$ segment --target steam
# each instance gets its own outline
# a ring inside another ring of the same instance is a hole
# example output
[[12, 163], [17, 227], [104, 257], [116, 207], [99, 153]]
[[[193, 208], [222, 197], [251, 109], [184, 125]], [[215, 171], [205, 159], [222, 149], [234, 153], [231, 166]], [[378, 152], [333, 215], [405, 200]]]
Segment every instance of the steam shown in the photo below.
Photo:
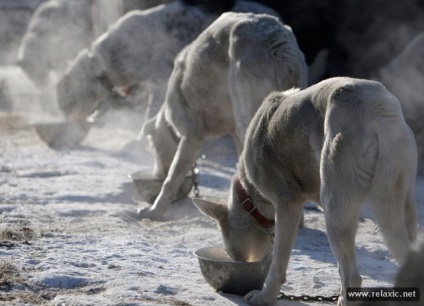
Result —
[[423, 83], [424, 85], [424, 32], [421, 32], [404, 48], [400, 54], [391, 61], [376, 74], [375, 78], [383, 83], [389, 90], [393, 94], [398, 98], [401, 103], [405, 119], [414, 133], [416, 137], [420, 160], [424, 157], [424, 92]]
[[[55, 84], [80, 50], [86, 48], [118, 18], [128, 11], [135, 9], [146, 9], [171, 0], [114, 0], [114, 5], [110, 5], [111, 0], [2, 0], [0, 4], [0, 111], [16, 111], [49, 116], [59, 116], [55, 94]], [[424, 113], [423, 89], [424, 79], [423, 49], [424, 39], [418, 34], [424, 30], [424, 6], [422, 0], [396, 1], [387, 6], [387, 0], [343, 0], [343, 5], [332, 11], [321, 15], [332, 36], [330, 41], [335, 43], [316, 53], [315, 46], [311, 46], [315, 53], [322, 55], [314, 70], [323, 71], [322, 65], [326, 64], [327, 76], [346, 75], [354, 77], [372, 78], [382, 82], [400, 101], [407, 121], [415, 133], [420, 149], [424, 153], [424, 120], [420, 120]], [[323, 6], [316, 4], [310, 6], [306, 0], [279, 1], [255, 0], [267, 4], [279, 12], [284, 8], [289, 18], [284, 18], [293, 28], [296, 35], [296, 27], [302, 30], [298, 32], [300, 36], [310, 27], [316, 27], [314, 23], [320, 21], [304, 16], [317, 16], [311, 11], [330, 10], [333, 1], [329, 1]], [[209, 7], [211, 3], [218, 3], [222, 7], [232, 6], [233, 0], [183, 0], [188, 3]], [[132, 93], [130, 97], [138, 105], [147, 105], [136, 101], [149, 99], [144, 87]], [[117, 111], [106, 115], [111, 121], [116, 122], [121, 115]], [[300, 8], [304, 19], [296, 17]], [[298, 41], [304, 41], [306, 37], [297, 37]], [[318, 83], [320, 74], [312, 80]], [[314, 39], [313, 44], [325, 39]], [[19, 68], [15, 65], [18, 60], [22, 66]], [[137, 116], [131, 111], [135, 121]]]
[[[114, 0], [112, 6], [108, 0], [17, 0], [13, 1], [0, 1], [0, 56], [0, 110], [9, 111], [24, 112], [34, 118], [43, 117], [63, 117], [57, 105], [55, 85], [80, 50], [88, 48], [93, 40], [107, 30], [109, 26], [127, 11], [140, 8], [144, 9], [167, 1], [164, 0]], [[130, 99], [139, 94], [134, 93]]]

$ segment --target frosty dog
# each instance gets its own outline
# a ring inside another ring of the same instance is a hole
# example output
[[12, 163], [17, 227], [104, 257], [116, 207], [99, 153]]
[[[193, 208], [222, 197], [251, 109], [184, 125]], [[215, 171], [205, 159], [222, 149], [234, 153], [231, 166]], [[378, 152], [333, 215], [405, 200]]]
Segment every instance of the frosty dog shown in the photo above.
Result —
[[[307, 199], [323, 206], [328, 237], [333, 252], [337, 260], [342, 284], [342, 294], [349, 287], [359, 287], [361, 283], [355, 256], [355, 237], [360, 210], [365, 200], [370, 200], [372, 210], [389, 249], [399, 263], [404, 262], [410, 243], [416, 236], [416, 217], [414, 195], [417, 155], [414, 137], [404, 120], [399, 102], [378, 82], [347, 78], [332, 78], [300, 91], [292, 90], [287, 92], [271, 94], [264, 102], [253, 119], [246, 134], [245, 146], [239, 161], [238, 172], [233, 183], [228, 206], [197, 199], [193, 200], [201, 211], [218, 221], [222, 231], [226, 251], [233, 259], [245, 261], [260, 260], [272, 250], [272, 264], [262, 290], [247, 294], [245, 298], [250, 303], [256, 305], [266, 305], [273, 302], [286, 278], [286, 271], [299, 220], [302, 213], [302, 205]], [[273, 246], [267, 229], [275, 218], [275, 242]], [[338, 305], [346, 305], [347, 301], [342, 295]], [[246, 209], [253, 212], [253, 218]]]
[[[173, 68], [173, 62], [178, 53], [216, 19], [218, 15], [206, 12], [198, 8], [175, 1], [175, 2], [159, 6], [143, 11], [133, 11], [123, 16], [92, 44], [91, 49], [85, 49], [76, 57], [57, 86], [58, 101], [59, 105], [70, 118], [83, 118], [89, 115], [100, 107], [102, 101], [115, 101], [115, 87], [129, 87], [142, 82], [148, 83], [151, 94], [151, 104], [147, 115], [148, 119], [157, 113], [164, 99], [167, 82]], [[235, 11], [263, 12], [274, 14], [272, 10], [262, 5], [247, 1], [238, 1], [234, 7]]]
[[240, 153], [248, 124], [265, 97], [272, 91], [305, 86], [307, 78], [306, 65], [302, 54], [291, 31], [272, 16], [236, 13], [225, 13], [201, 34], [193, 43], [183, 50], [177, 58], [169, 82], [165, 101], [157, 116], [145, 123], [142, 130], [142, 135], [148, 135], [153, 147], [155, 156], [155, 177], [166, 178], [159, 194], [152, 207], [139, 212], [140, 216], [155, 219], [161, 218], [169, 205], [175, 198], [176, 193], [187, 173], [198, 156], [206, 139], [215, 136], [232, 135]]

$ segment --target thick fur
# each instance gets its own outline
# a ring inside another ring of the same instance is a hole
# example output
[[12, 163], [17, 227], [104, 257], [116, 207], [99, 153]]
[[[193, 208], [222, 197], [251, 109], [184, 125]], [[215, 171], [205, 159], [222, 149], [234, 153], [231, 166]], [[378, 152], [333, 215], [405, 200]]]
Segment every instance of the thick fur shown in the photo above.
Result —
[[174, 69], [169, 81], [165, 102], [157, 116], [146, 122], [142, 131], [142, 135], [148, 135], [152, 143], [156, 159], [155, 176], [166, 178], [161, 191], [151, 208], [140, 212], [140, 216], [155, 219], [161, 218], [168, 206], [174, 199], [185, 175], [195, 161], [206, 138], [232, 134], [240, 153], [247, 127], [264, 98], [272, 91], [306, 86], [307, 78], [306, 65], [303, 54], [299, 49], [292, 31], [273, 16], [236, 13], [225, 13], [209, 27], [190, 45], [182, 51], [175, 61]]
[[302, 214], [302, 204], [306, 201], [313, 201], [323, 207], [329, 242], [338, 263], [343, 291], [338, 305], [348, 305], [344, 295], [346, 287], [359, 287], [361, 283], [355, 256], [355, 237], [359, 215], [364, 202], [369, 200], [371, 209], [380, 228], [389, 249], [399, 263], [404, 262], [411, 242], [416, 239], [416, 217], [414, 194], [417, 160], [417, 154], [414, 136], [405, 122], [398, 100], [378, 82], [347, 78], [332, 78], [303, 90], [271, 94], [264, 102], [253, 119], [249, 127], [243, 152], [240, 158], [237, 176], [261, 213], [269, 219], [275, 218], [275, 241], [273, 248], [268, 234], [241, 206], [232, 186], [229, 206], [195, 200], [195, 204], [205, 213], [218, 220], [222, 230], [227, 253], [236, 260], [260, 260], [272, 250], [272, 264], [262, 290], [248, 293], [245, 300], [254, 305], [267, 305], [273, 302], [286, 278], [286, 271], [299, 220]]
[[49, 79], [49, 73], [53, 71], [61, 76], [71, 61], [76, 57], [79, 51], [90, 46], [91, 42], [106, 31], [111, 24], [119, 17], [128, 12], [135, 9], [146, 9], [162, 3], [166, 0], [114, 0], [112, 6], [108, 0], [50, 0], [40, 5], [31, 18], [30, 23], [20, 45], [18, 55], [18, 63], [39, 87], [47, 86]]
[[[179, 1], [162, 5], [143, 11], [133, 11], [123, 16], [92, 44], [91, 49], [86, 49], [72, 63], [58, 85], [58, 103], [69, 117], [82, 117], [90, 115], [85, 110], [97, 109], [101, 100], [108, 101], [112, 97], [105, 96], [99, 76], [106, 76], [112, 85], [118, 87], [128, 87], [143, 81], [148, 83], [151, 93], [151, 104], [147, 113], [148, 119], [156, 114], [164, 100], [167, 82], [173, 68], [173, 63], [176, 56], [187, 44], [191, 42], [208, 26], [216, 19], [218, 15], [205, 12], [199, 8], [182, 4]], [[234, 11], [276, 14], [265, 6], [251, 2], [242, 2], [235, 5]], [[100, 90], [94, 94], [86, 95], [79, 87], [85, 87], [84, 83]]]

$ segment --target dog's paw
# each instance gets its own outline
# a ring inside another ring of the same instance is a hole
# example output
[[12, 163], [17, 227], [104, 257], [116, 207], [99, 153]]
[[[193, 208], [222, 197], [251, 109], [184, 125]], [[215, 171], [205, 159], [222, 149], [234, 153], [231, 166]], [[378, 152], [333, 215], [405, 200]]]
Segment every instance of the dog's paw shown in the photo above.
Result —
[[137, 211], [137, 215], [140, 220], [143, 219], [149, 219], [153, 221], [161, 221], [163, 218], [163, 213], [157, 209], [147, 208], [149, 207], [145, 208], [139, 208]]
[[250, 304], [251, 305], [272, 305], [274, 301], [275, 300], [271, 298], [262, 290], [263, 291], [257, 290], [253, 290], [245, 295], [244, 300]]

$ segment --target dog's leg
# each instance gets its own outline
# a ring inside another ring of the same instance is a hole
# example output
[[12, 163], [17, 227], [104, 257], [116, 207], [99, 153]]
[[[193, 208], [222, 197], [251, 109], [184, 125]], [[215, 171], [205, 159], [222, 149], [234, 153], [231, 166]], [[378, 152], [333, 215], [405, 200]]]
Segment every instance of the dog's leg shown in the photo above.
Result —
[[144, 123], [138, 137], [139, 139], [143, 139], [147, 138], [150, 144], [151, 153], [153, 154], [154, 158], [153, 178], [161, 179], [165, 179], [178, 147], [178, 142], [179, 140], [164, 117], [165, 107], [162, 107], [161, 111], [155, 116]]
[[406, 216], [405, 221], [408, 233], [408, 236], [410, 240], [410, 242], [415, 242], [417, 238], [417, 216], [415, 200], [415, 188], [411, 188], [408, 192], [405, 205], [406, 205]]
[[201, 138], [187, 136], [183, 136], [180, 141], [178, 147], [167, 176], [163, 184], [159, 194], [151, 208], [139, 210], [138, 214], [140, 218], [149, 218], [154, 220], [158, 220], [162, 218], [168, 207], [176, 197], [178, 190], [182, 184], [186, 175], [191, 168], [196, 159], [200, 153], [204, 140]]
[[382, 232], [385, 241], [394, 258], [402, 265], [404, 261], [411, 244], [416, 239], [416, 216], [415, 205], [412, 191], [405, 192], [405, 188], [401, 188], [400, 178], [397, 186], [387, 186], [387, 189], [379, 189], [371, 194], [371, 208], [377, 222]]
[[271, 266], [261, 291], [252, 291], [245, 296], [246, 301], [253, 305], [269, 305], [274, 302], [280, 290], [281, 286], [286, 280], [286, 273], [290, 255], [303, 211], [303, 202], [292, 202], [279, 203], [276, 210], [275, 239], [273, 250]]
[[341, 295], [338, 302], [339, 306], [348, 304], [346, 297], [346, 289], [350, 287], [361, 287], [362, 279], [358, 270], [356, 258], [355, 240], [360, 212], [362, 206], [358, 198], [351, 199], [343, 193], [349, 194], [349, 190], [339, 187], [328, 190], [324, 189], [322, 193], [322, 202], [324, 205], [324, 213], [328, 238], [333, 253], [337, 259], [342, 286]]
[[162, 104], [165, 99], [166, 86], [165, 85], [165, 90], [162, 85], [156, 84], [151, 84], [150, 86], [150, 90], [145, 113], [145, 121], [146, 121], [152, 118], [157, 114], [159, 113]]

